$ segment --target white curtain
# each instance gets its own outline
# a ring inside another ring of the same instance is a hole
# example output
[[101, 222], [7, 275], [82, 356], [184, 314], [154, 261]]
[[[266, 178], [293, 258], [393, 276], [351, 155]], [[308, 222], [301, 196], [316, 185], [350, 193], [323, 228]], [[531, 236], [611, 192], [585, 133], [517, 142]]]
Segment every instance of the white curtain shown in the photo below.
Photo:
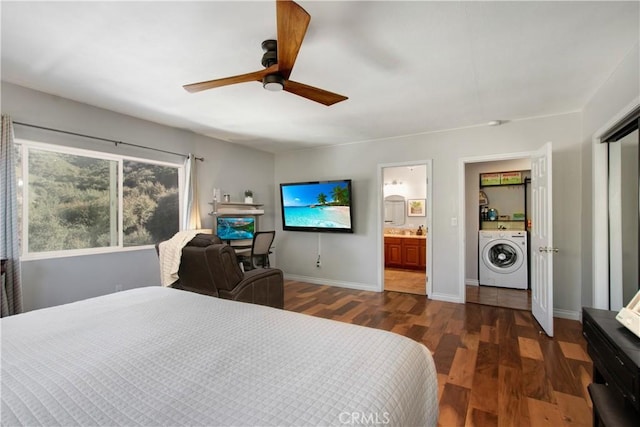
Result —
[[11, 118], [3, 113], [0, 149], [0, 215], [1, 219], [0, 232], [0, 256], [5, 264], [6, 272], [2, 278], [2, 288], [0, 317], [4, 317], [22, 312], [22, 296], [20, 272], [17, 196], [15, 154], [13, 127]]
[[183, 195], [182, 218], [181, 230], [186, 230], [201, 229], [201, 220], [199, 211], [197, 185], [196, 157], [190, 153], [185, 161], [185, 187], [183, 190]]

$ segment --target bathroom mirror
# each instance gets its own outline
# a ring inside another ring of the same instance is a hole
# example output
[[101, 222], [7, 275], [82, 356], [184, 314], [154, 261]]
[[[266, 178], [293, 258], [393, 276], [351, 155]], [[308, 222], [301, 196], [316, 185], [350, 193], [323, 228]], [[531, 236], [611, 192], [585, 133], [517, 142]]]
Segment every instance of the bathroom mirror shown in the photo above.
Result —
[[399, 195], [391, 195], [384, 198], [384, 200], [385, 226], [395, 226], [404, 225], [406, 216], [406, 201], [404, 197]]

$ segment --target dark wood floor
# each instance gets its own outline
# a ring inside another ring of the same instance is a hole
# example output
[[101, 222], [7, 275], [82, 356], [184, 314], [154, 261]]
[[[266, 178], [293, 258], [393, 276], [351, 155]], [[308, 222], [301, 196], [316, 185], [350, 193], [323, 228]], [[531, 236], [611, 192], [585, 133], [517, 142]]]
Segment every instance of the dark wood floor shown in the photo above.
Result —
[[440, 413], [439, 426], [591, 426], [591, 403], [585, 388], [591, 381], [592, 363], [587, 353], [580, 322], [555, 318], [555, 337], [551, 339], [542, 333], [529, 312], [474, 304], [457, 304], [429, 300], [424, 296], [387, 291], [379, 293], [287, 281], [285, 285], [285, 309], [317, 316], [396, 332], [426, 345], [432, 351], [438, 374]]
[[531, 290], [524, 290], [496, 287], [480, 285], [481, 286], [474, 286], [466, 285], [466, 302], [475, 303], [500, 307], [518, 309], [531, 311]]

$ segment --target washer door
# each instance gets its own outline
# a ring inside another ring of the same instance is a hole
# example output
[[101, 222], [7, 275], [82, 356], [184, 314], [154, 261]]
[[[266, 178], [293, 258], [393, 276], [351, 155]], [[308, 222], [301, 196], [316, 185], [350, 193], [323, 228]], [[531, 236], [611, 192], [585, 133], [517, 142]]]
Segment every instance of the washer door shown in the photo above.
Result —
[[484, 265], [492, 271], [501, 274], [508, 274], [518, 270], [522, 266], [525, 261], [523, 252], [517, 243], [503, 239], [498, 239], [490, 242], [485, 245], [482, 252], [482, 258]]

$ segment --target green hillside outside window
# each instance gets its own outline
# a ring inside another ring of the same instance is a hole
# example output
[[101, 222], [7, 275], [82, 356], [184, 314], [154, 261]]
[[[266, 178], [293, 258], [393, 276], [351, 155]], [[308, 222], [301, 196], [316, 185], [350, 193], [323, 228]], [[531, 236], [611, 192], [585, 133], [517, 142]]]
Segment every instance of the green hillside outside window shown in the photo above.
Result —
[[117, 182], [116, 177], [117, 161], [107, 160], [33, 149], [29, 151], [28, 226], [28, 252], [41, 252], [117, 246]]
[[113, 155], [35, 143], [22, 142], [18, 146], [19, 152], [17, 170], [19, 189], [18, 200], [21, 205], [21, 241], [24, 255], [92, 251], [104, 249], [150, 245], [169, 238], [179, 230], [179, 175], [182, 169], [180, 165], [163, 164]]
[[131, 246], [146, 245], [169, 239], [178, 231], [179, 219], [178, 168], [124, 160], [123, 165], [124, 183], [123, 207], [124, 231], [124, 246]]

